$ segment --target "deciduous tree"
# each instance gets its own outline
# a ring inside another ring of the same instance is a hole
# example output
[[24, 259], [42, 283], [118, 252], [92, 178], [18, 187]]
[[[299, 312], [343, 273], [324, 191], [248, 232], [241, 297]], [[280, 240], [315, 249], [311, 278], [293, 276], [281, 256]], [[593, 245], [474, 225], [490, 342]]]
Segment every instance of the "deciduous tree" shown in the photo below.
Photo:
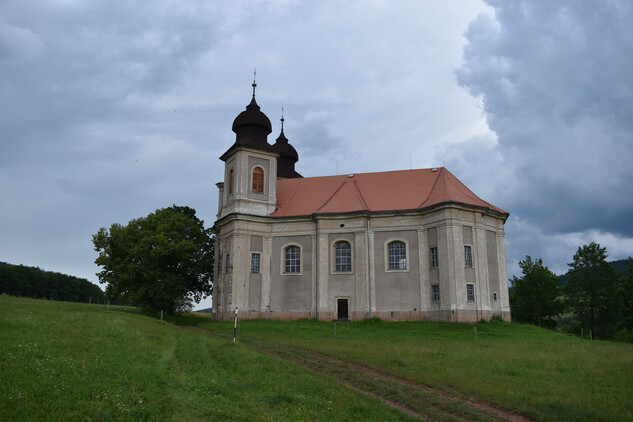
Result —
[[592, 241], [589, 245], [579, 247], [573, 258], [573, 262], [569, 264], [570, 268], [568, 282], [565, 289], [567, 304], [582, 325], [590, 329], [592, 339], [598, 336], [604, 338], [610, 338], [615, 331], [619, 311], [618, 282], [619, 275], [613, 266], [607, 262], [607, 249]]
[[104, 269], [97, 274], [101, 283], [108, 283], [105, 294], [112, 299], [116, 298], [133, 303], [149, 311], [164, 311], [172, 313], [178, 310], [179, 304], [198, 302], [212, 293], [213, 255], [214, 242], [209, 229], [204, 229], [203, 221], [197, 218], [192, 208], [173, 205], [168, 208], [159, 209], [145, 217], [133, 220], [124, 226], [115, 222], [109, 229], [101, 228], [93, 237], [94, 246], [99, 255], [95, 262]]
[[560, 284], [557, 276], [544, 266], [541, 259], [534, 260], [529, 256], [524, 260], [518, 262], [524, 276], [520, 278], [515, 277], [511, 280], [512, 286], [512, 291], [510, 295], [510, 301], [513, 321], [528, 323], [551, 328], [556, 326], [556, 317], [562, 312], [562, 303], [559, 298], [560, 292]]

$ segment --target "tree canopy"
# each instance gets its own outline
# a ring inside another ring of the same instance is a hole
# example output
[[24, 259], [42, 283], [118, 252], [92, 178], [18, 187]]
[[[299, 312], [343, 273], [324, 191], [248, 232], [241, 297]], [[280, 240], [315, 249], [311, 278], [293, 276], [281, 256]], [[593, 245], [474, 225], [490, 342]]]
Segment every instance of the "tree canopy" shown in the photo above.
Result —
[[524, 260], [518, 262], [524, 276], [518, 279], [515, 275], [511, 281], [513, 287], [510, 297], [513, 321], [528, 323], [549, 328], [556, 328], [556, 318], [562, 311], [562, 304], [559, 298], [560, 292], [560, 284], [557, 276], [544, 266], [541, 259], [534, 260], [529, 256]]
[[573, 258], [573, 262], [569, 264], [570, 268], [568, 282], [565, 288], [567, 305], [570, 311], [575, 314], [582, 326], [588, 327], [592, 337], [610, 338], [615, 333], [617, 320], [620, 310], [620, 298], [618, 297], [619, 275], [613, 266], [607, 262], [606, 248], [602, 248], [599, 244], [593, 242], [588, 245], [579, 247]]
[[157, 210], [145, 217], [132, 220], [125, 226], [117, 223], [112, 224], [110, 229], [102, 228], [93, 237], [94, 248], [100, 254], [94, 262], [104, 269], [97, 274], [101, 283], [107, 283], [106, 292], [108, 298], [125, 300], [152, 312], [163, 310], [169, 313], [190, 308], [192, 301], [197, 302], [212, 294], [213, 260], [214, 240], [209, 229], [204, 229], [203, 221], [197, 218], [192, 207], [174, 206]]

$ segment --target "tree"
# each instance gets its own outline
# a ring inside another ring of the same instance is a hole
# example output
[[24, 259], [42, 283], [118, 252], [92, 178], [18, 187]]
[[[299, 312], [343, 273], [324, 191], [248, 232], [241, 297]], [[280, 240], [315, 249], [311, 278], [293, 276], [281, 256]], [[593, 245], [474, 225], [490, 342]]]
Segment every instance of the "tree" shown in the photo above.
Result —
[[574, 262], [568, 264], [570, 268], [568, 282], [565, 289], [567, 303], [569, 308], [584, 327], [589, 327], [592, 340], [596, 337], [608, 338], [612, 336], [615, 331], [619, 308], [618, 287], [618, 281], [619, 275], [613, 266], [606, 261], [607, 257], [606, 248], [602, 248], [599, 244], [593, 242], [588, 245], [579, 247], [573, 258]]
[[109, 299], [130, 302], [152, 312], [163, 310], [171, 314], [193, 301], [198, 302], [212, 293], [213, 259], [214, 240], [209, 229], [204, 229], [202, 220], [197, 218], [193, 208], [174, 206], [157, 210], [146, 217], [132, 220], [126, 226], [116, 223], [112, 224], [109, 230], [102, 228], [93, 237], [94, 248], [100, 254], [94, 262], [104, 269], [97, 274], [101, 283], [108, 283], [106, 294]]
[[556, 328], [556, 318], [562, 311], [562, 302], [558, 297], [560, 293], [560, 284], [557, 276], [546, 267], [544, 267], [541, 259], [534, 260], [528, 255], [525, 260], [518, 262], [523, 274], [522, 278], [512, 277], [512, 291], [510, 295], [510, 301], [513, 321], [528, 323], [549, 328]]
[[622, 300], [622, 308], [623, 314], [621, 320], [622, 328], [633, 334], [633, 258], [628, 258], [628, 270], [626, 276], [622, 278], [622, 282], [620, 296]]

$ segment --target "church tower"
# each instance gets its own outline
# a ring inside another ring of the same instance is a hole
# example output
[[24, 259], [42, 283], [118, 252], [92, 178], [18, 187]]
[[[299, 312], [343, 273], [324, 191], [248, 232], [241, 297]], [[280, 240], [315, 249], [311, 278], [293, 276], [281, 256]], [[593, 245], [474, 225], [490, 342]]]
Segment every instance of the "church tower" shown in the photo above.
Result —
[[241, 112], [233, 122], [232, 129], [236, 135], [236, 142], [219, 158], [225, 162], [224, 182], [218, 184], [220, 191], [218, 219], [230, 214], [242, 214], [264, 216], [268, 216], [274, 211], [276, 204], [277, 159], [282, 154], [267, 142], [267, 137], [272, 131], [271, 123], [267, 116], [260, 110], [255, 98], [256, 81], [252, 83], [253, 91], [252, 99], [245, 111]]

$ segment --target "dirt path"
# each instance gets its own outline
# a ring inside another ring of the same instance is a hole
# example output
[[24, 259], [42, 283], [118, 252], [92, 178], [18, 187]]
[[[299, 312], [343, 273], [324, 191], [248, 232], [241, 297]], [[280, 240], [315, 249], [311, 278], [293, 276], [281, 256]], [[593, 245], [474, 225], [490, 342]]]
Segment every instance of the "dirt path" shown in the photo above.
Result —
[[[428, 421], [497, 421], [532, 422], [532, 420], [507, 410], [477, 400], [454, 396], [440, 390], [416, 384], [404, 379], [377, 371], [367, 367], [308, 350], [276, 345], [260, 339], [249, 339], [241, 337], [239, 343], [259, 351], [294, 363], [317, 374], [330, 377], [357, 391], [367, 395], [407, 414]], [[200, 329], [213, 335], [225, 338], [222, 334]]]

